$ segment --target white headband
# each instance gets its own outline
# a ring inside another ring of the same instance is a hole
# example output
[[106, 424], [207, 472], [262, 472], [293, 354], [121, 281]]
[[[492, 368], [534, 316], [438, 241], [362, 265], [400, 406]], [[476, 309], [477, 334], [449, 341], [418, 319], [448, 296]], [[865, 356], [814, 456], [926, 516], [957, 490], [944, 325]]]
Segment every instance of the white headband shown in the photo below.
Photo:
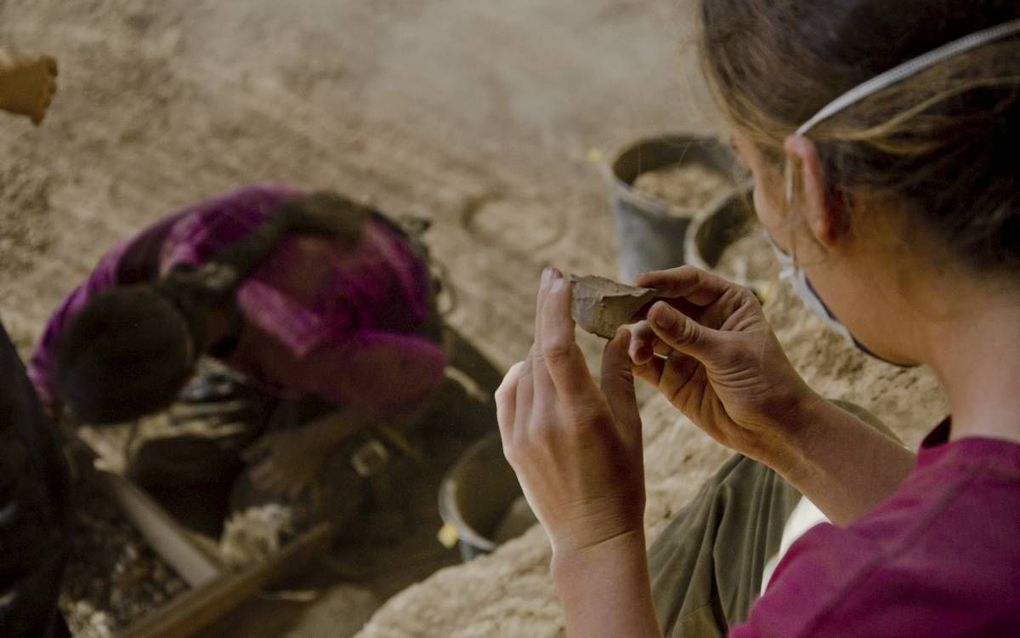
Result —
[[1020, 18], [971, 34], [897, 66], [850, 90], [834, 100], [807, 121], [796, 131], [796, 135], [804, 135], [817, 125], [857, 102], [885, 88], [917, 74], [942, 61], [985, 44], [1020, 32]]

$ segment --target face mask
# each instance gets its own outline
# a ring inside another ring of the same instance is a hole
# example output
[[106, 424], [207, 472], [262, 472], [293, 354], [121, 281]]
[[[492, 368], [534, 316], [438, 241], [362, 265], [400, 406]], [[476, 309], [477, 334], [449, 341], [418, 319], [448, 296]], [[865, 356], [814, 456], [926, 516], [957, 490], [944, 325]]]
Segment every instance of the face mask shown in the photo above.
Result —
[[771, 245], [780, 266], [779, 278], [790, 286], [806, 307], [818, 316], [831, 328], [851, 342], [857, 343], [850, 332], [835, 316], [818, 295], [809, 282], [803, 269], [790, 254], [780, 248], [766, 231], [765, 236]]
[[765, 235], [772, 247], [780, 267], [779, 278], [791, 286], [796, 295], [806, 307], [823, 320], [825, 324], [849, 341], [860, 351], [880, 361], [902, 368], [909, 368], [914, 366], [895, 362], [877, 355], [855, 338], [846, 326], [839, 321], [831, 310], [824, 302], [809, 282], [803, 269], [790, 254], [781, 249], [766, 231]]

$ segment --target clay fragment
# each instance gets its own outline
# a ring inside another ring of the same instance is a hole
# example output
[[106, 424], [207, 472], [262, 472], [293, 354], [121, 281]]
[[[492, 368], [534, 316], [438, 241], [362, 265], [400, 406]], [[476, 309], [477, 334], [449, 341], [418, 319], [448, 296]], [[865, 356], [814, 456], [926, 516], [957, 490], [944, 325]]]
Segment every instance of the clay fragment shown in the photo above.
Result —
[[635, 314], [643, 307], [656, 298], [657, 290], [628, 286], [603, 277], [570, 275], [570, 279], [573, 285], [571, 313], [577, 325], [586, 331], [608, 339], [612, 339], [619, 327], [632, 321]]

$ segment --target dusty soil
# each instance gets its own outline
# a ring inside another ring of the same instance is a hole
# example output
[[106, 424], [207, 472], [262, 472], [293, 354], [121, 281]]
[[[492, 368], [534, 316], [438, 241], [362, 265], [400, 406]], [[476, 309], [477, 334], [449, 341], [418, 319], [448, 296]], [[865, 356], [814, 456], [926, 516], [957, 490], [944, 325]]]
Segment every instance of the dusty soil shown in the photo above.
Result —
[[751, 227], [746, 234], [729, 245], [722, 254], [720, 260], [712, 270], [732, 281], [744, 284], [751, 282], [763, 282], [773, 278], [778, 274], [778, 266], [771, 247], [760, 228]]
[[688, 162], [641, 173], [635, 180], [633, 186], [636, 190], [646, 195], [665, 201], [676, 214], [691, 214], [700, 210], [717, 199], [724, 193], [733, 189], [732, 180], [723, 173], [697, 162]]
[[117, 505], [99, 486], [95, 478], [87, 475], [75, 485], [75, 510], [73, 520], [71, 554], [60, 599], [60, 607], [74, 635], [89, 638], [108, 638], [140, 618], [153, 608], [166, 602], [187, 589], [187, 584], [149, 548], [145, 541], [120, 511]]
[[[460, 300], [449, 320], [503, 368], [525, 355], [530, 342], [534, 293], [541, 265], [552, 262], [565, 271], [614, 276], [613, 235], [602, 182], [586, 156], [665, 130], [719, 131], [702, 87], [683, 73], [695, 66], [689, 49], [676, 53], [690, 25], [689, 1], [583, 0], [438, 0], [434, 2], [323, 0], [164, 3], [153, 0], [7, 0], [0, 4], [0, 42], [45, 49], [61, 60], [60, 91], [44, 126], [0, 119], [0, 233], [0, 314], [24, 354], [29, 351], [51, 309], [112, 244], [171, 209], [243, 183], [269, 179], [338, 190], [394, 213], [426, 215], [436, 223], [428, 237]], [[562, 632], [561, 613], [548, 578], [549, 549], [541, 529], [535, 528], [488, 558], [445, 569], [389, 600], [362, 631], [364, 636], [554, 636]], [[435, 530], [426, 528], [425, 510], [435, 511], [435, 490], [420, 481], [406, 495], [417, 513], [405, 521], [421, 533], [375, 562], [378, 572], [323, 580], [312, 604], [274, 598], [258, 600], [214, 629], [209, 635], [278, 636], [350, 636], [392, 595], [456, 559], [436, 551]], [[912, 443], [946, 409], [932, 379], [922, 372], [902, 372], [859, 356], [780, 292], [771, 297], [768, 310], [794, 361], [821, 392], [868, 406]], [[647, 522], [653, 534], [727, 455], [643, 388], [649, 496]], [[347, 545], [350, 557], [362, 556], [364, 541], [393, 527], [382, 518]], [[595, 361], [603, 341], [583, 334], [578, 340]]]

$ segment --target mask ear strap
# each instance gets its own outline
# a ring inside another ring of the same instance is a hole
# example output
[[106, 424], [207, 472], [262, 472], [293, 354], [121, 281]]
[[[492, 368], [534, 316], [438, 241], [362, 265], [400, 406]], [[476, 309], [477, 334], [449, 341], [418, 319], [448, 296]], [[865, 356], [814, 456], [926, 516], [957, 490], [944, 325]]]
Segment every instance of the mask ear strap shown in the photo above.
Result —
[[789, 157], [787, 156], [784, 163], [784, 201], [788, 213], [790, 212], [793, 206], [794, 188], [794, 175], [793, 164]]
[[856, 103], [886, 88], [918, 74], [948, 59], [989, 43], [1020, 33], [1020, 19], [1014, 19], [968, 35], [901, 64], [855, 87], [833, 100], [797, 129], [797, 135], [805, 135], [816, 126]]
[[[783, 173], [784, 185], [784, 202], [786, 209], [785, 213], [789, 221], [793, 213], [796, 179], [796, 175], [794, 163], [789, 156], [785, 157]], [[789, 252], [787, 254], [792, 263], [796, 264], [796, 242], [791, 232], [791, 243]]]

